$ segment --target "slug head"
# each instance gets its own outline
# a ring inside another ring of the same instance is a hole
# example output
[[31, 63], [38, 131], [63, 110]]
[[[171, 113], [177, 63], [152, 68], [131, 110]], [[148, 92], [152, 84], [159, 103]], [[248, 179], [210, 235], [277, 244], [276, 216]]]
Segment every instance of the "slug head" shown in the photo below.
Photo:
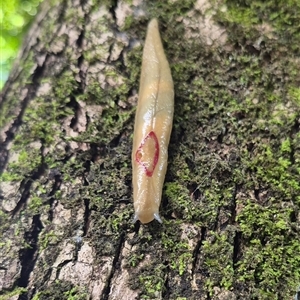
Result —
[[150, 210], [143, 210], [145, 211], [136, 212], [134, 216], [133, 223], [135, 223], [138, 219], [142, 224], [146, 224], [154, 220], [155, 219], [160, 223], [162, 223], [162, 221], [160, 217], [158, 212], [154, 212]]

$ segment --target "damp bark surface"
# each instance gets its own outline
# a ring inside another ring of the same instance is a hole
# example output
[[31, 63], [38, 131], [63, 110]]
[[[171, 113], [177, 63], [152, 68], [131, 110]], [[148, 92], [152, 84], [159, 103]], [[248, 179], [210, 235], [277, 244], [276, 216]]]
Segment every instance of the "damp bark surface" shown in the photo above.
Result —
[[[8, 80], [1, 93], [0, 106], [0, 299], [284, 299], [293, 299], [300, 284], [300, 128], [300, 65], [299, 2], [290, 0], [280, 5], [272, 1], [148, 1], [49, 1], [45, 0], [24, 41], [23, 46]], [[158, 18], [165, 52], [170, 64], [175, 90], [175, 107], [173, 127], [169, 150], [169, 161], [160, 210], [163, 225], [155, 221], [147, 225], [133, 224], [131, 157], [133, 126], [138, 90], [143, 45], [148, 21], [154, 17]]]

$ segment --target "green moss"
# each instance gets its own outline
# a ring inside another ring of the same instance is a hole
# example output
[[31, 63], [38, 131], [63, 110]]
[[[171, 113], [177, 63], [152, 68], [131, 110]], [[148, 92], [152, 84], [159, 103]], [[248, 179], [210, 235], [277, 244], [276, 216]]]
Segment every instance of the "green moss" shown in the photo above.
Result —
[[163, 20], [171, 20], [177, 16], [182, 16], [186, 13], [193, 8], [195, 1], [193, 0], [186, 0], [182, 1], [177, 1], [171, 4], [170, 6], [170, 3], [162, 1], [153, 1], [153, 4], [149, 8], [150, 15]]
[[[164, 284], [163, 272], [164, 266], [160, 264], [155, 268], [151, 271], [154, 273], [145, 274], [146, 272], [138, 277], [139, 281], [142, 290], [144, 290], [144, 294], [143, 292], [140, 299], [151, 299], [159, 297], [162, 291]], [[155, 274], [155, 276], [152, 275]]]
[[191, 205], [191, 201], [188, 196], [187, 197], [185, 191], [185, 187], [175, 183], [166, 183], [165, 186], [165, 194], [170, 200], [171, 198], [170, 205], [170, 210], [173, 211], [179, 211], [181, 215], [185, 214], [189, 215], [193, 209]]
[[17, 159], [16, 161], [12, 161], [8, 166], [6, 170], [0, 177], [0, 181], [6, 182], [23, 180], [33, 174], [34, 170], [35, 172], [41, 162], [41, 158], [39, 149], [31, 149], [31, 148], [27, 146], [27, 147], [20, 151], [18, 155], [17, 154]]
[[170, 224], [166, 224], [166, 230], [162, 233], [161, 240], [162, 245], [165, 250], [168, 254], [169, 259], [170, 259], [169, 263], [169, 267], [178, 272], [180, 276], [187, 272], [188, 265], [192, 263], [192, 255], [190, 251], [191, 250], [187, 240], [180, 239], [179, 234], [181, 232], [174, 232], [173, 227], [178, 227], [180, 223], [170, 222]]
[[39, 239], [39, 244], [42, 250], [43, 249], [47, 249], [48, 246], [54, 244], [54, 245], [58, 243], [59, 239], [56, 233], [52, 230], [46, 233], [47, 232], [44, 232], [42, 233]]
[[0, 300], [8, 300], [15, 296], [22, 295], [22, 294], [27, 292], [27, 289], [23, 288], [17, 288], [13, 290], [14, 291], [3, 293], [5, 294], [0, 295]]
[[31, 52], [26, 59], [22, 59], [19, 64], [19, 70], [21, 70], [19, 76], [18, 81], [12, 84], [6, 96], [11, 100], [9, 101], [4, 101], [1, 103], [0, 118], [0, 128], [4, 128], [10, 121], [15, 120], [16, 116], [16, 107], [19, 107], [20, 99], [24, 102], [28, 101], [22, 98], [27, 95], [19, 95], [21, 88], [25, 86], [29, 86], [31, 82], [27, 79], [32, 75], [32, 69], [35, 65], [34, 55]]
[[290, 96], [292, 101], [299, 107], [300, 105], [300, 88], [296, 87], [291, 87], [289, 91], [288, 90], [289, 96]]
[[57, 280], [51, 284], [46, 287], [48, 288], [35, 294], [34, 298], [32, 299], [37, 300], [49, 299], [50, 296], [52, 298], [50, 299], [73, 300], [81, 300], [86, 299], [88, 295], [87, 294], [86, 290], [82, 287], [75, 286], [69, 282], [65, 282]]
[[128, 259], [128, 265], [132, 267], [136, 267], [138, 264], [139, 263], [144, 259], [144, 254], [138, 254], [134, 253], [130, 255]]
[[205, 258], [204, 263], [203, 269], [208, 271], [210, 273], [206, 285], [210, 294], [213, 295], [213, 286], [219, 286], [228, 290], [232, 289], [234, 282], [234, 271], [233, 264], [231, 259], [233, 251], [233, 232], [227, 231], [226, 232], [219, 234], [212, 233], [212, 234], [208, 240], [204, 241], [202, 251]]
[[[300, 6], [298, 0], [290, 0], [283, 3], [270, 0], [268, 1], [252, 1], [242, 0], [238, 1], [226, 0], [226, 10], [220, 10], [218, 16], [219, 19], [231, 29], [230, 35], [232, 39], [240, 39], [245, 37], [250, 38], [257, 38], [259, 35], [268, 36], [278, 35], [279, 39], [279, 44], [284, 45], [289, 41], [293, 40], [289, 47], [294, 52], [299, 52], [299, 46], [300, 36], [298, 22], [298, 15], [300, 10]], [[235, 34], [239, 32], [239, 36]]]
[[[300, 248], [299, 242], [296, 231], [292, 230], [293, 226], [290, 219], [291, 208], [283, 209], [281, 205], [270, 205], [264, 208], [257, 204], [254, 204], [249, 201], [238, 219], [244, 238], [250, 242], [242, 258], [237, 265], [237, 278], [238, 282], [250, 284], [248, 283], [252, 282], [250, 287], [256, 295], [263, 299], [268, 299], [272, 295], [284, 295], [279, 289], [286, 289], [285, 282], [289, 282], [290, 289], [296, 288], [300, 278], [300, 273], [298, 267], [300, 262], [299, 257], [295, 254]], [[260, 283], [256, 286], [255, 282]]]
[[124, 31], [132, 27], [132, 25], [134, 21], [134, 20], [133, 16], [130, 15], [125, 17], [125, 21], [124, 28], [122, 28]]
[[[284, 140], [281, 144], [279, 152], [276, 145], [274, 145], [274, 148], [269, 146], [261, 146], [262, 149], [260, 155], [249, 164], [250, 167], [255, 169], [259, 180], [268, 184], [283, 195], [289, 198], [298, 195], [300, 188], [300, 184], [298, 179], [300, 175], [297, 171], [295, 175], [295, 173], [290, 158], [292, 154], [289, 140]], [[280, 149], [282, 152], [281, 154]]]

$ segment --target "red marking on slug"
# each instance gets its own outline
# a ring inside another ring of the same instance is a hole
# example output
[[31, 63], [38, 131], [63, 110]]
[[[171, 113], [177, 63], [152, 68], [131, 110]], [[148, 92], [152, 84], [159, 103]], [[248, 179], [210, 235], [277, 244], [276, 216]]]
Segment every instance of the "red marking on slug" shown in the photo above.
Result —
[[137, 151], [136, 152], [135, 157], [137, 162], [144, 167], [145, 172], [146, 176], [150, 177], [152, 176], [159, 158], [159, 143], [156, 135], [152, 130], [144, 139], [141, 143]]

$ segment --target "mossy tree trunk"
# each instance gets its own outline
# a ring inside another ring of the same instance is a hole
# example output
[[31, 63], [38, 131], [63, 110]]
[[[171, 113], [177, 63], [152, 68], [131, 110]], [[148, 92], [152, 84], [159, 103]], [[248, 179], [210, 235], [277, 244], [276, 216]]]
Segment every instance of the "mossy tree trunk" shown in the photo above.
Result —
[[[299, 2], [291, 0], [281, 5], [274, 1], [148, 1], [84, 1], [68, 0], [51, 3], [46, 0], [31, 28], [17, 62], [2, 93], [0, 103], [0, 233], [0, 299], [269, 299], [292, 299], [300, 282], [300, 130], [300, 65]], [[155, 222], [148, 225], [132, 224], [133, 210], [131, 195], [131, 150], [133, 127], [143, 43], [147, 23], [153, 16], [159, 19], [162, 38], [175, 83], [175, 109], [173, 130], [169, 150], [169, 163], [161, 207], [162, 225]]]

